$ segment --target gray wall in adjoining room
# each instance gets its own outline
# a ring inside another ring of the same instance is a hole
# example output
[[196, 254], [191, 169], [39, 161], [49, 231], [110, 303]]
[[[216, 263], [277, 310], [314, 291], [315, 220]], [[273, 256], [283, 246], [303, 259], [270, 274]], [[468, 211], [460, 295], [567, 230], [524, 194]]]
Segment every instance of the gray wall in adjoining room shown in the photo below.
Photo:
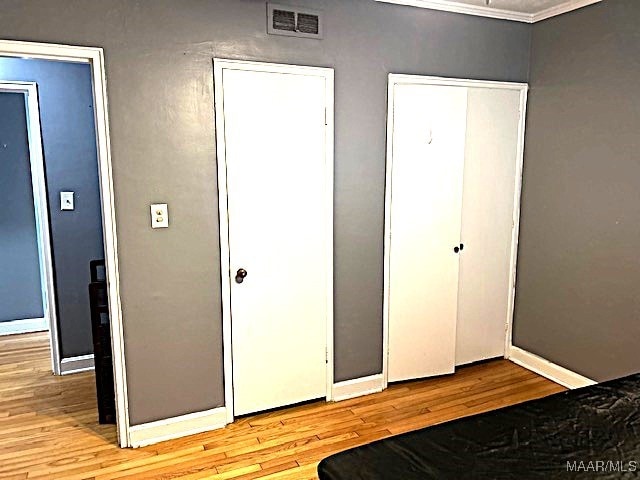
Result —
[[0, 206], [0, 285], [0, 322], [25, 319], [42, 318], [44, 314], [41, 288], [40, 271], [34, 202], [31, 179], [25, 98], [24, 93], [0, 92]]
[[[298, 0], [290, 2], [324, 10], [325, 32], [324, 41], [266, 35], [266, 2], [262, 0], [157, 0], [150, 2], [124, 0], [71, 2], [64, 0], [2, 0], [0, 27], [3, 38], [96, 46], [105, 50], [119, 251], [130, 417], [132, 425], [216, 407], [224, 404], [214, 118], [212, 57], [335, 67], [335, 379], [339, 381], [379, 373], [382, 365], [382, 290], [386, 99], [387, 74], [391, 72], [512, 81], [527, 81], [530, 25], [380, 3], [369, 0]], [[169, 203], [171, 227], [160, 231], [150, 230], [148, 205], [155, 202]]]
[[640, 114], [640, 3], [636, 0], [609, 0], [536, 24], [533, 29], [528, 118], [526, 138], [514, 338], [516, 345], [588, 377], [601, 381], [640, 371], [640, 296], [637, 289], [640, 284]]
[[[91, 73], [90, 65], [29, 59], [6, 58], [0, 58], [0, 80], [33, 82], [37, 83], [50, 224], [61, 356], [65, 358], [89, 354], [93, 351], [88, 290], [90, 279], [89, 264], [91, 260], [104, 258], [102, 239], [102, 227]], [[75, 195], [75, 209], [71, 211], [60, 211], [60, 191], [73, 191]]]

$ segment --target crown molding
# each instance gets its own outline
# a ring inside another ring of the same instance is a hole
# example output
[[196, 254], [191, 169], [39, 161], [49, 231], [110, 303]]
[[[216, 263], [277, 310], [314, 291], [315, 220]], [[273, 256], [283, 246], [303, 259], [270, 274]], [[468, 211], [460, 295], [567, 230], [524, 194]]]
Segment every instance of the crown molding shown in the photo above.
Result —
[[498, 9], [485, 6], [475, 6], [451, 0], [374, 0], [378, 2], [396, 4], [463, 14], [491, 18], [529, 23], [534, 23], [590, 5], [601, 2], [603, 0], [570, 0], [557, 6], [542, 11], [535, 14], [530, 14], [508, 10]]
[[513, 11], [496, 9], [484, 6], [476, 6], [465, 4], [460, 2], [444, 0], [375, 0], [379, 2], [396, 4], [443, 11], [484, 17], [531, 23], [532, 19], [532, 15]]
[[557, 6], [547, 9], [537, 13], [532, 16], [532, 24], [549, 18], [567, 13], [571, 11], [601, 2], [603, 0], [572, 0]]

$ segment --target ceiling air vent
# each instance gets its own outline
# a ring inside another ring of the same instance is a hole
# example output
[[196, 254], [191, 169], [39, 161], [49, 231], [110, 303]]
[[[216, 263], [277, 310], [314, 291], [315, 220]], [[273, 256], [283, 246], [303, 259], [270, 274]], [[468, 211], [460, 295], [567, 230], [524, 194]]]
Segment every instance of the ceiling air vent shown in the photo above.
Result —
[[297, 7], [268, 3], [268, 19], [267, 32], [270, 34], [292, 36], [310, 38], [322, 39], [323, 34], [322, 27], [322, 17], [321, 12], [301, 7]]

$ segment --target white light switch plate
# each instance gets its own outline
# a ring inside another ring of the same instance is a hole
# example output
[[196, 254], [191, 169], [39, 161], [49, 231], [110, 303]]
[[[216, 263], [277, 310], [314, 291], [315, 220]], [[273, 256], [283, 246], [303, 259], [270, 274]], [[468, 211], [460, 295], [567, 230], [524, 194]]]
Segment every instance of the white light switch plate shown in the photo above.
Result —
[[62, 191], [60, 193], [61, 211], [69, 211], [74, 210], [74, 192]]
[[168, 204], [152, 204], [150, 207], [151, 216], [152, 228], [168, 228], [169, 224], [168, 213]]

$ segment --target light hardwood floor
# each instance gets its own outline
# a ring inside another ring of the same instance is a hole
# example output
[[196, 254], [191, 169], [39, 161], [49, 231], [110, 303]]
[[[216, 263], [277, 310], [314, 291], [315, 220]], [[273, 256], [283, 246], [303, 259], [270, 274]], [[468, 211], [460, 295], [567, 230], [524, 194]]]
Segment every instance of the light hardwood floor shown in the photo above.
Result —
[[50, 371], [48, 341], [45, 333], [0, 337], [0, 479], [175, 479], [253, 479], [258, 478], [302, 480], [315, 478], [317, 462], [330, 454], [375, 440], [453, 419], [560, 392], [564, 388], [507, 361], [501, 360], [459, 369], [455, 375], [434, 379], [398, 384], [381, 393], [336, 403], [317, 402], [243, 418], [224, 429], [139, 449], [118, 449], [115, 427], [98, 425], [93, 372], [55, 378]]

